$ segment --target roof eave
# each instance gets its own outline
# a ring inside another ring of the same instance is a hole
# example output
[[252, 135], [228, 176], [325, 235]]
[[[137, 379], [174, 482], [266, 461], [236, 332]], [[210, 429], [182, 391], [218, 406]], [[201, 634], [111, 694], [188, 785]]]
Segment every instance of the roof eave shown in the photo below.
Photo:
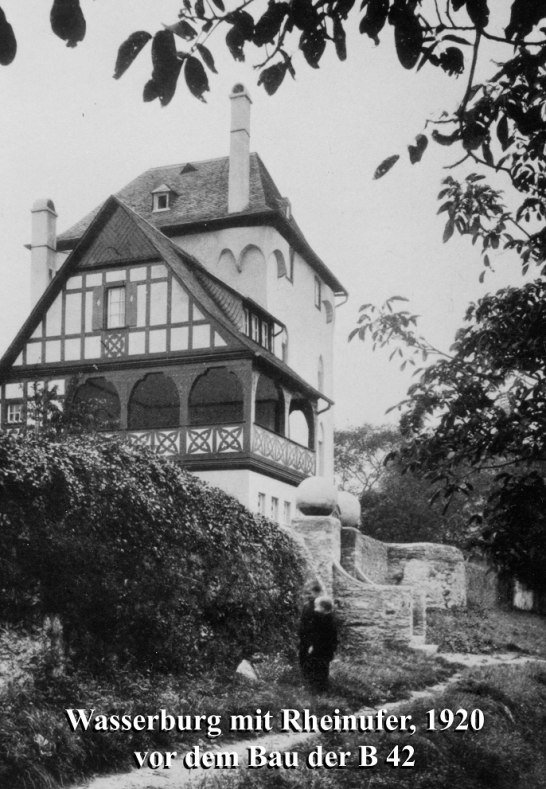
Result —
[[[335, 295], [348, 296], [347, 291], [326, 265], [313, 250], [301, 233], [295, 230], [290, 221], [278, 210], [264, 206], [263, 210], [253, 211], [246, 211], [227, 215], [206, 217], [168, 224], [163, 224], [155, 227], [168, 237], [196, 232], [233, 227], [250, 226], [265, 224], [275, 227], [283, 236], [310, 264], [322, 277], [326, 284], [331, 288]], [[57, 251], [69, 251], [79, 242], [79, 238], [60, 238], [57, 243]]]

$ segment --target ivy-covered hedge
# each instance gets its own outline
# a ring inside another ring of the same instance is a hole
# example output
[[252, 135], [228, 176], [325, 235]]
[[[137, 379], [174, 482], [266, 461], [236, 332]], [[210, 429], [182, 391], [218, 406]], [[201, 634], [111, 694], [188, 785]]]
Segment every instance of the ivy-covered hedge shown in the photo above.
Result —
[[301, 578], [300, 561], [288, 536], [270, 522], [255, 517], [234, 499], [141, 448], [88, 436], [53, 441], [39, 435], [19, 437], [0, 433], [0, 620], [28, 621], [47, 614], [59, 614], [72, 660], [97, 668], [120, 665], [158, 670], [191, 672], [213, 664], [231, 666], [253, 651], [283, 648], [293, 638]]

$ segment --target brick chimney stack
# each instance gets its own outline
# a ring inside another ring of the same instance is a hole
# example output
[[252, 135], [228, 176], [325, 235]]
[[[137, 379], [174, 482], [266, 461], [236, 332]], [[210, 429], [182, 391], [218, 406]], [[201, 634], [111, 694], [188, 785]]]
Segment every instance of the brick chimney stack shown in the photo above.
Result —
[[243, 211], [249, 206], [250, 190], [249, 156], [250, 148], [250, 106], [252, 102], [249, 94], [243, 84], [236, 84], [230, 94], [231, 106], [231, 122], [229, 172], [228, 213], [235, 213]]
[[31, 227], [31, 302], [33, 307], [44, 292], [56, 272], [56, 225], [57, 215], [52, 199], [37, 199], [33, 205], [31, 212], [32, 216]]

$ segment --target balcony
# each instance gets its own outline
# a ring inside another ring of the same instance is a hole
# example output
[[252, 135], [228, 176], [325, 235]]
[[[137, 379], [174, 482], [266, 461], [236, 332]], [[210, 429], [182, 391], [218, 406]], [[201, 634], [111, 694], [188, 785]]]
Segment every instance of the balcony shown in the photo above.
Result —
[[315, 452], [301, 445], [254, 423], [252, 435], [252, 452], [258, 455], [304, 475], [309, 476], [315, 474]]
[[[122, 431], [102, 434], [122, 437], [133, 445], [144, 446], [164, 457], [176, 457], [194, 461], [210, 458], [244, 453], [244, 423], [230, 425], [222, 424], [206, 426]], [[252, 427], [251, 453], [304, 476], [309, 476], [315, 474], [315, 452], [301, 445], [255, 424]]]

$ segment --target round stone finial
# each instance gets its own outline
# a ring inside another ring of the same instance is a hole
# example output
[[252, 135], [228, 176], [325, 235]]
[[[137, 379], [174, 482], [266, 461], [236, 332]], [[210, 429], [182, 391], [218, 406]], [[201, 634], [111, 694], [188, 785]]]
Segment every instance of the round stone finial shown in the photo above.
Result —
[[339, 517], [343, 527], [349, 527], [358, 528], [361, 518], [361, 509], [359, 500], [355, 495], [345, 491], [338, 491], [338, 497]]
[[296, 491], [296, 504], [299, 510], [305, 515], [317, 515], [328, 516], [333, 513], [337, 505], [337, 491], [333, 482], [323, 477], [314, 476], [308, 478], [301, 482]]

